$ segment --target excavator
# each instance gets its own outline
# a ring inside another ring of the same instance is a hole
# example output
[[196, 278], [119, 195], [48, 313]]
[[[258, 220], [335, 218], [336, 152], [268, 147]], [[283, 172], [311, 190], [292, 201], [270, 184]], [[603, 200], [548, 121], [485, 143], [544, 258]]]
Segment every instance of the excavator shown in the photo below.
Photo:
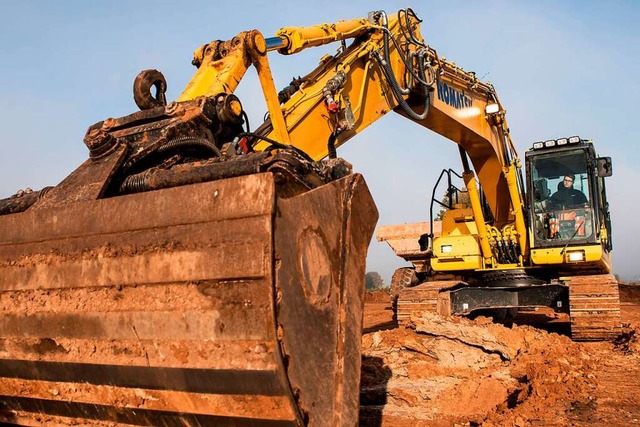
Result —
[[[549, 140], [527, 153], [527, 192], [503, 109], [493, 87], [438, 55], [420, 34], [420, 20], [410, 8], [390, 16], [378, 10], [363, 18], [309, 27], [286, 27], [267, 39], [257, 30], [241, 32], [230, 40], [209, 42], [194, 51], [195, 74], [176, 101], [166, 102], [166, 78], [157, 70], [143, 70], [134, 81], [134, 99], [140, 111], [123, 117], [106, 119], [89, 127], [84, 139], [90, 157], [56, 187], [22, 191], [0, 203], [0, 422], [24, 425], [94, 425], [355, 426], [358, 422], [365, 261], [378, 213], [364, 180], [336, 149], [392, 110], [458, 144], [471, 208], [451, 206], [442, 222], [442, 234], [425, 233], [420, 240], [424, 255], [415, 283], [398, 293], [399, 315], [407, 305], [457, 315], [479, 309], [545, 305], [570, 310], [578, 331], [590, 337], [616, 329], [601, 312], [616, 313], [617, 287], [610, 274], [611, 235], [603, 177], [611, 172], [610, 159], [596, 157], [591, 143], [581, 139]], [[340, 43], [336, 54], [323, 56], [317, 68], [277, 92], [268, 61], [269, 51], [287, 55], [330, 43]], [[253, 131], [235, 91], [249, 67], [256, 70], [266, 104], [266, 120]], [[577, 208], [551, 206], [548, 187], [570, 172], [589, 201]]]

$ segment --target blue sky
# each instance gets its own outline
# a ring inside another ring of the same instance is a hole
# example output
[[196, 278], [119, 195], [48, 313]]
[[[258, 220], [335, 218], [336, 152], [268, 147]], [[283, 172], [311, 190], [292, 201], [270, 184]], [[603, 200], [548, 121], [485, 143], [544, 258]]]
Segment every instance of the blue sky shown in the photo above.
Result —
[[[347, 2], [293, 1], [256, 2], [239, 0], [232, 2], [192, 1], [181, 3], [173, 1], [139, 2], [38, 1], [4, 2], [0, 23], [0, 198], [28, 186], [35, 189], [56, 184], [88, 157], [81, 138], [89, 125], [105, 118], [123, 116], [136, 110], [131, 91], [133, 80], [140, 70], [153, 67], [163, 71], [168, 81], [168, 99], [175, 99], [195, 71], [190, 62], [194, 48], [215, 39], [229, 39], [242, 30], [259, 29], [268, 37], [283, 26], [301, 26], [366, 16], [369, 10], [383, 9], [390, 13], [410, 5], [423, 20], [422, 32], [427, 42], [446, 58], [494, 84], [506, 109], [513, 138], [522, 157], [533, 141], [575, 135], [593, 139], [599, 154], [614, 157], [614, 175], [608, 182], [614, 229], [614, 271], [627, 279], [639, 278], [640, 235], [637, 222], [640, 191], [640, 136], [636, 112], [640, 95], [637, 78], [640, 74], [640, 2], [634, 1], [410, 1], [406, 2], [354, 1]], [[442, 168], [460, 169], [456, 145], [400, 117], [390, 113], [339, 150], [366, 179], [380, 211], [379, 225], [428, 220], [429, 199], [433, 185]], [[269, 56], [277, 87], [284, 87], [292, 78], [313, 69], [321, 55], [337, 47], [311, 49], [294, 57]], [[266, 110], [254, 71], [250, 71], [237, 92], [256, 127]], [[385, 244], [372, 242], [367, 269], [379, 271], [387, 283], [394, 269], [404, 264]]]

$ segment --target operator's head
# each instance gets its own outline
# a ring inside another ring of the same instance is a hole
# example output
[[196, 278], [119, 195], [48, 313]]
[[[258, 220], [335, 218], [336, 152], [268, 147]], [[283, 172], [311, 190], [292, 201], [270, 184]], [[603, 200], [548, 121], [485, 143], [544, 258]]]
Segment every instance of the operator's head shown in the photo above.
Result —
[[567, 175], [564, 175], [563, 183], [565, 188], [570, 189], [568, 188], [573, 188], [574, 179], [574, 175], [570, 174], [565, 174]]

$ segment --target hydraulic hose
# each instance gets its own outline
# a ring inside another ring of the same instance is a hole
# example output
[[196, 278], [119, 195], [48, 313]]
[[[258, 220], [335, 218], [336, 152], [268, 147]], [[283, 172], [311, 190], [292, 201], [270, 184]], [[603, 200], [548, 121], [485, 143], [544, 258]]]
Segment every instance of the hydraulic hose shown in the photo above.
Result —
[[[430, 83], [416, 75], [412, 68], [411, 62], [408, 62], [406, 56], [402, 54], [402, 49], [398, 44], [395, 38], [391, 37], [390, 32], [387, 27], [382, 27], [384, 32], [383, 41], [383, 50], [385, 58], [389, 58], [389, 40], [391, 40], [395, 47], [398, 52], [400, 58], [403, 62], [405, 66], [408, 73], [417, 81], [430, 87], [434, 82]], [[430, 50], [423, 44], [416, 40], [414, 43], [415, 36], [411, 36], [411, 43], [415, 44], [424, 48], [419, 51], [426, 50]], [[407, 88], [405, 95], [410, 91]], [[407, 37], [403, 31], [403, 35], [407, 38]]]
[[335, 143], [337, 139], [337, 134], [336, 132], [332, 132], [329, 137], [328, 142], [328, 157], [329, 159], [333, 159], [337, 158], [337, 152], [336, 148]]
[[238, 135], [237, 138], [247, 137], [262, 140], [269, 143], [272, 147], [282, 149], [290, 149], [296, 152], [304, 158], [309, 161], [314, 162], [314, 160], [305, 152], [299, 148], [293, 145], [285, 144], [279, 142], [259, 134], [249, 132], [245, 132]]
[[[391, 67], [388, 61], [390, 57], [389, 42], [390, 35], [388, 29], [385, 28], [383, 38], [383, 42], [384, 64], [385, 74], [388, 80], [390, 79], [388, 72], [390, 72], [390, 75], [394, 77], [391, 79], [395, 81], [398, 92], [404, 95], [409, 94], [410, 90], [409, 88], [400, 88], [400, 87], [392, 72]], [[407, 70], [411, 70], [410, 64], [407, 63], [400, 49], [397, 49], [399, 55], [402, 59], [404, 63]]]
[[250, 128], [249, 119], [247, 113], [243, 110], [242, 112], [242, 116], [246, 124], [246, 132], [251, 132]]
[[161, 153], [174, 150], [175, 149], [189, 147], [200, 147], [205, 148], [211, 151], [217, 155], [217, 156], [221, 156], [221, 152], [217, 146], [205, 138], [193, 137], [184, 137], [172, 140], [171, 140], [160, 146], [157, 150], [157, 152]]
[[[414, 33], [411, 28], [410, 17], [414, 18], [420, 23], [422, 22], [411, 8], [407, 8], [406, 10], [399, 10], [397, 14], [398, 22], [402, 31], [406, 38], [410, 39], [415, 44], [426, 48], [427, 46], [416, 38]], [[405, 22], [403, 27], [401, 16], [404, 12]]]
[[[425, 84], [421, 84], [422, 92], [424, 99], [424, 108], [423, 112], [419, 114], [415, 112], [402, 96], [406, 94], [400, 86], [393, 72], [389, 63], [382, 58], [378, 52], [375, 52], [375, 56], [385, 76], [391, 87], [391, 90], [396, 100], [401, 108], [407, 115], [411, 119], [418, 121], [425, 119], [428, 113], [430, 105], [429, 89]], [[419, 55], [418, 60], [418, 67], [419, 75], [423, 81], [425, 79], [423, 55]]]

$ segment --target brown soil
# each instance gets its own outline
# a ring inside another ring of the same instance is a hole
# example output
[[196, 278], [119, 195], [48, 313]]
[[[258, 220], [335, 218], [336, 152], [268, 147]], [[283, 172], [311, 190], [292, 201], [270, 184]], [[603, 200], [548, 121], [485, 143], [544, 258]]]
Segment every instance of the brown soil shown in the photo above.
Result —
[[569, 340], [567, 319], [544, 311], [521, 313], [511, 327], [495, 324], [485, 318], [446, 320], [434, 315], [413, 319], [409, 328], [400, 327], [394, 322], [388, 300], [377, 294], [367, 296], [365, 307], [365, 332], [362, 345], [363, 365], [361, 396], [361, 426], [465, 426], [592, 425], [640, 425], [640, 315], [640, 288], [621, 289], [624, 333], [615, 343], [577, 343]]

